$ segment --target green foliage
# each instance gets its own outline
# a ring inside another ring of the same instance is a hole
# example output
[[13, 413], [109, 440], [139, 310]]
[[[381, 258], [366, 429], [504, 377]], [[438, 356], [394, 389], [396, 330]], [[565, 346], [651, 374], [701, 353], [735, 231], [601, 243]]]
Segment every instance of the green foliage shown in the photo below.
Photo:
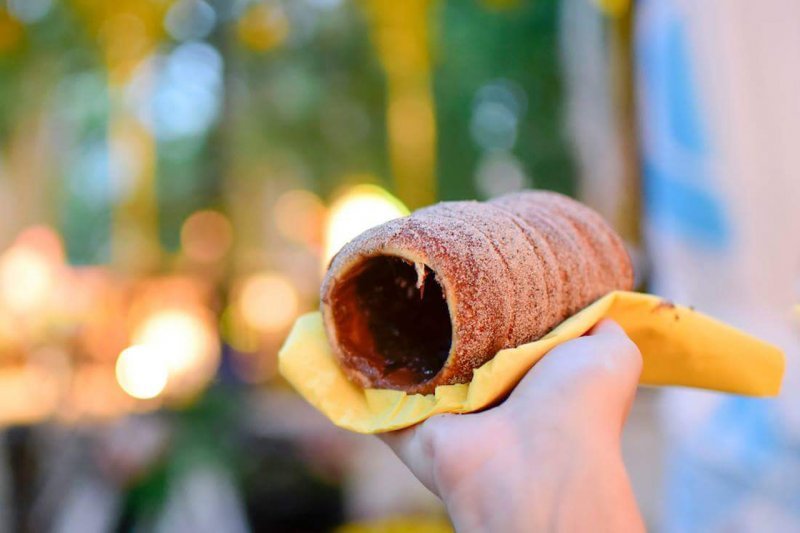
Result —
[[496, 80], [508, 80], [524, 90], [528, 106], [520, 122], [513, 152], [522, 162], [535, 187], [552, 189], [568, 193], [573, 192], [575, 175], [562, 124], [562, 91], [558, 60], [557, 35], [557, 2], [553, 0], [522, 1], [518, 6], [502, 10], [488, 10], [484, 4], [474, 1], [450, 0], [442, 3], [434, 18], [438, 36], [435, 45], [435, 72], [434, 81], [439, 139], [438, 150], [438, 168], [441, 196], [445, 199], [475, 198], [477, 194], [473, 178], [481, 151], [470, 135], [470, 122], [473, 117], [476, 95], [483, 85]]
[[[177, 138], [157, 138], [156, 183], [160, 244], [169, 251], [178, 248], [181, 223], [196, 209], [224, 205], [227, 186], [231, 180], [275, 180], [293, 187], [307, 187], [327, 197], [345, 182], [368, 175], [390, 189], [392, 181], [387, 148], [386, 119], [386, 79], [374, 49], [361, 3], [347, 0], [336, 8], [312, 8], [310, 3], [282, 3], [289, 22], [287, 38], [268, 51], [252, 51], [237, 39], [235, 14], [220, 18], [213, 33], [205, 39], [224, 60], [219, 115], [205, 130]], [[511, 8], [493, 9], [478, 1], [441, 0], [431, 12], [434, 99], [437, 127], [437, 172], [441, 199], [475, 198], [487, 192], [476, 184], [477, 168], [490, 151], [475, 140], [476, 98], [488, 84], [510, 83], [521, 92], [526, 103], [517, 119], [512, 146], [504, 148], [536, 187], [574, 192], [574, 169], [562, 126], [562, 91], [557, 48], [557, 1], [551, 0], [523, 1]], [[108, 125], [111, 113], [105, 69], [97, 42], [67, 2], [56, 2], [48, 16], [25, 27], [21, 44], [0, 55], [0, 147], [6, 147], [15, 126], [28, 117], [44, 113], [56, 129], [57, 148], [52, 155], [54, 212], [58, 212], [72, 262], [86, 263], [108, 261], [111, 216], [124, 192], [108, 159], [97, 154], [108, 149]], [[157, 49], [163, 61], [180, 43], [167, 39]]]

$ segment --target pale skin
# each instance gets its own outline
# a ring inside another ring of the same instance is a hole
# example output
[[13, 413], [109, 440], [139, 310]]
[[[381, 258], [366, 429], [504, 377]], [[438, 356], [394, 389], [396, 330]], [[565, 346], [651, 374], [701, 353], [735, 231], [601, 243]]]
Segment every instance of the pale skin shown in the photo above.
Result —
[[438, 415], [412, 428], [382, 435], [383, 439], [424, 485], [441, 498], [455, 527], [459, 532], [584, 531], [640, 532], [645, 530], [621, 455], [621, 432], [635, 394], [642, 363], [639, 350], [616, 323], [606, 319], [584, 336], [558, 346], [541, 359], [502, 404], [483, 412], [465, 415]]

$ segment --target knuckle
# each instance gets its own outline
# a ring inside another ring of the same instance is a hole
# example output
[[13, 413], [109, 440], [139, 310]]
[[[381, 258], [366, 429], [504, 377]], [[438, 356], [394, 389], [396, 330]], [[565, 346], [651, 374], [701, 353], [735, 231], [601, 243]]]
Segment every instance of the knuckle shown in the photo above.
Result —
[[448, 418], [454, 415], [442, 414], [431, 418], [419, 426], [417, 435], [422, 452], [435, 464], [446, 462], [449, 455], [446, 451], [449, 445], [448, 440]]
[[641, 373], [643, 362], [641, 353], [639, 347], [627, 335], [620, 337], [618, 351], [617, 351], [621, 366], [628, 371], [637, 375]]
[[641, 354], [638, 347], [629, 336], [621, 329], [617, 335], [605, 337], [602, 342], [596, 346], [596, 350], [600, 352], [605, 364], [608, 368], [617, 370], [636, 369], [641, 368]]

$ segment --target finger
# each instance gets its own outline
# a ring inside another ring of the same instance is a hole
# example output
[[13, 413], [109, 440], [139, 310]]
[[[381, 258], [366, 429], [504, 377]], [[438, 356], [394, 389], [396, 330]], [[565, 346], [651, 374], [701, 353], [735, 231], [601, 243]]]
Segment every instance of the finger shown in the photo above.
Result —
[[615, 376], [622, 381], [623, 388], [628, 390], [636, 388], [641, 374], [643, 361], [639, 349], [619, 324], [609, 319], [604, 319], [594, 326], [590, 332], [590, 337], [601, 338], [605, 350], [601, 355], [602, 364], [609, 369], [615, 371]]
[[627, 335], [622, 327], [618, 323], [613, 320], [607, 318], [601, 320], [591, 328], [588, 334], [590, 335], [609, 335], [618, 337], [623, 336], [627, 337]]
[[604, 319], [593, 327], [587, 335], [564, 344], [553, 350], [542, 359], [545, 363], [539, 370], [541, 372], [550, 370], [557, 365], [565, 371], [575, 373], [574, 376], [565, 375], [565, 377], [588, 377], [599, 382], [615, 382], [615, 385], [628, 389], [636, 385], [641, 372], [642, 362], [638, 348], [617, 323], [609, 319]]
[[629, 388], [635, 384], [641, 372], [641, 356], [638, 349], [617, 324], [610, 320], [603, 320], [590, 330], [587, 335], [559, 345], [546, 354], [528, 373], [517, 387], [512, 395], [525, 391], [530, 388], [546, 391], [554, 386], [581, 387], [586, 380], [598, 383], [618, 380], [623, 387]]
[[616, 357], [623, 359], [616, 364], [621, 366], [622, 370], [626, 377], [626, 386], [623, 390], [629, 391], [628, 399], [625, 404], [622, 423], [627, 419], [629, 413], [634, 399], [636, 390], [642, 370], [643, 362], [641, 354], [638, 348], [627, 335], [623, 328], [617, 323], [610, 319], [604, 319], [594, 326], [590, 332], [590, 335], [601, 335], [613, 337], [623, 350], [616, 352]]
[[382, 433], [377, 433], [376, 436], [386, 444], [393, 452], [399, 456], [404, 455], [409, 442], [413, 437], [416, 427], [417, 426], [411, 426], [413, 427]]
[[395, 454], [430, 491], [438, 495], [434, 474], [434, 463], [435, 443], [434, 439], [435, 425], [439, 424], [449, 415], [437, 415], [420, 424], [400, 430], [375, 435], [390, 447]]
[[567, 342], [551, 350], [533, 367], [514, 390], [506, 403], [521, 411], [535, 412], [545, 410], [545, 414], [553, 416], [585, 418], [587, 422], [596, 422], [613, 431], [621, 429], [635, 392], [641, 370], [641, 356], [638, 349], [617, 324], [609, 320], [604, 320], [596, 325], [587, 335]]

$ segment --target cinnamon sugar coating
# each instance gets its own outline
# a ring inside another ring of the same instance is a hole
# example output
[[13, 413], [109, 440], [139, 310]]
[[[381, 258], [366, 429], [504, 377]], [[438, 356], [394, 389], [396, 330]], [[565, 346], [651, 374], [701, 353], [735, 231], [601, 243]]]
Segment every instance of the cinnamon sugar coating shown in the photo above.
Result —
[[633, 283], [632, 265], [621, 239], [595, 211], [558, 193], [533, 191], [512, 194], [487, 202], [442, 202], [369, 230], [346, 245], [333, 259], [321, 288], [321, 311], [332, 349], [346, 375], [361, 387], [399, 389], [411, 393], [432, 393], [438, 385], [470, 382], [473, 370], [492, 358], [499, 350], [537, 340], [567, 318], [612, 290], [631, 290]]

